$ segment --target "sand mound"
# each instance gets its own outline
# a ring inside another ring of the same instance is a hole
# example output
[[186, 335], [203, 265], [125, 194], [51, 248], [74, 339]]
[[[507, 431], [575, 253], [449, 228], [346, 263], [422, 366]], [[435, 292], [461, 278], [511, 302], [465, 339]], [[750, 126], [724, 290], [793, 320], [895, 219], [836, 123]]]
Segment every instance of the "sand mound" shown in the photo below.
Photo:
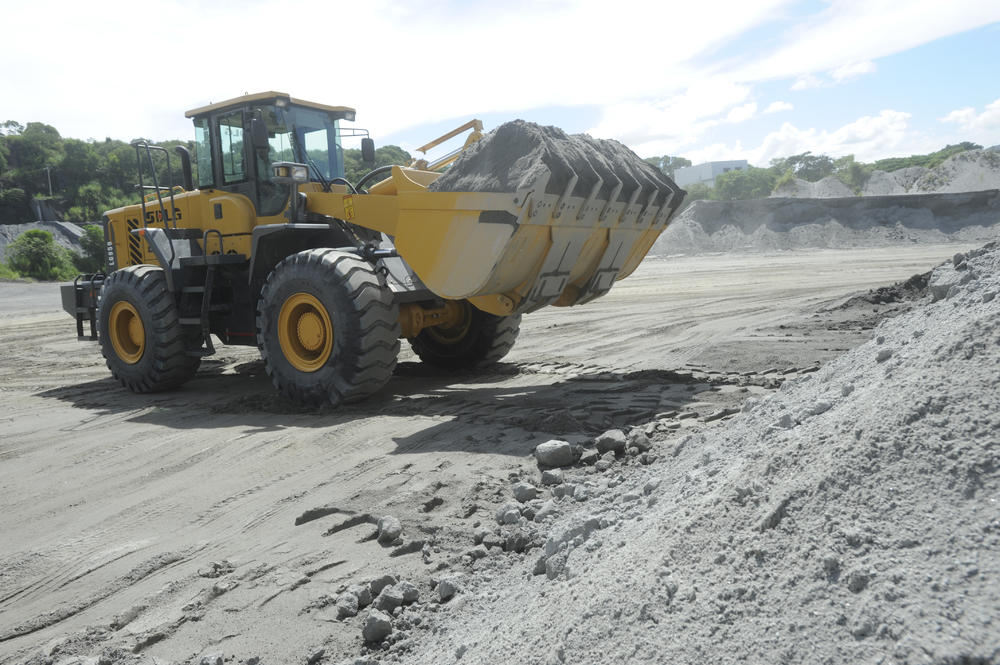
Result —
[[462, 662], [595, 663], [817, 662], [996, 663], [1000, 656], [1000, 508], [1000, 395], [995, 388], [1000, 354], [1000, 254], [995, 246], [957, 258], [933, 272], [929, 287], [936, 301], [882, 325], [872, 340], [812, 374], [790, 382], [711, 435], [658, 440], [653, 446], [662, 459], [631, 477], [594, 483], [587, 501], [558, 500], [579, 507], [550, 526], [540, 570], [535, 561], [486, 568], [466, 583], [461, 608], [443, 614], [440, 624], [405, 655], [406, 663]]
[[697, 201], [679, 215], [662, 234], [652, 249], [653, 254], [693, 254], [709, 252], [766, 251], [806, 248], [849, 248], [921, 242], [985, 242], [1000, 236], [1000, 191], [966, 193], [822, 199], [773, 198], [761, 200], [724, 202]]
[[[861, 192], [861, 196], [888, 196], [910, 194], [967, 192], [1000, 189], [1000, 153], [992, 149], [967, 151], [953, 156], [935, 168], [910, 167], [890, 172], [875, 170]], [[854, 196], [854, 192], [832, 175], [815, 183], [796, 178], [784, 184], [772, 193], [771, 197], [814, 198], [824, 198]]]
[[47, 221], [22, 224], [6, 224], [0, 225], [0, 260], [4, 260], [6, 256], [6, 247], [21, 234], [29, 230], [39, 229], [51, 232], [56, 243], [68, 249], [72, 249], [78, 252], [81, 251], [79, 240], [83, 233], [83, 229], [77, 225], [72, 223]]
[[512, 192], [541, 185], [547, 194], [562, 195], [575, 175], [578, 179], [571, 192], [571, 196], [588, 197], [599, 184], [598, 198], [608, 200], [615, 192], [616, 187], [621, 184], [615, 200], [627, 202], [638, 187], [642, 193], [642, 202], [654, 190], [661, 191], [654, 205], [661, 205], [669, 193], [680, 190], [668, 177], [642, 160], [621, 143], [611, 140], [594, 139], [586, 135], [569, 135], [557, 128], [516, 120], [499, 126], [463, 153], [446, 172], [429, 187], [434, 191]]

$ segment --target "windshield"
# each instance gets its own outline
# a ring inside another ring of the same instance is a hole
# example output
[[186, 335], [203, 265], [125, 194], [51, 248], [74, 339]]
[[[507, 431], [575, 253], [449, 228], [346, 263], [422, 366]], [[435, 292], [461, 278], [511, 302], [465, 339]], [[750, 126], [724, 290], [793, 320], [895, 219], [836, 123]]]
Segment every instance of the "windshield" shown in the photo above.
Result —
[[339, 121], [325, 111], [295, 106], [281, 107], [267, 106], [263, 113], [268, 129], [270, 148], [269, 162], [290, 161], [310, 165], [310, 179], [314, 181], [325, 181], [344, 176], [344, 170]]

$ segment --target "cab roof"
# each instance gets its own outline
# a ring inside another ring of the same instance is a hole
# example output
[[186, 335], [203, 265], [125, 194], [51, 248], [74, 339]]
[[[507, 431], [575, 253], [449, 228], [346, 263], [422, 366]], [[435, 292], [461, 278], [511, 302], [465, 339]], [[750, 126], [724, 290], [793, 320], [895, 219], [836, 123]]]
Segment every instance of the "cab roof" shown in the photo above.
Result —
[[280, 100], [292, 104], [329, 112], [341, 113], [346, 120], [354, 120], [355, 108], [343, 106], [333, 106], [292, 98], [287, 93], [270, 91], [252, 94], [248, 94], [235, 98], [190, 110], [185, 113], [185, 117], [190, 118], [225, 109], [242, 107], [246, 104], [263, 101]]

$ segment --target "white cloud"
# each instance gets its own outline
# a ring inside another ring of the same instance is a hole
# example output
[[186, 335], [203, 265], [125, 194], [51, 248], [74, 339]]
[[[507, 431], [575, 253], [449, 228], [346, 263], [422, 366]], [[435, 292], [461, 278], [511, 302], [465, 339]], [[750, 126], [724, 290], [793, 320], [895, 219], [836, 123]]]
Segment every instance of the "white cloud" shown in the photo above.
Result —
[[[170, 137], [190, 134], [190, 123], [182, 118], [183, 110], [250, 92], [278, 89], [306, 99], [358, 107], [358, 122], [381, 136], [404, 128], [485, 112], [508, 112], [552, 106], [609, 105], [671, 99], [706, 75], [688, 61], [725, 46], [741, 34], [772, 19], [776, 11], [794, 0], [728, 1], [680, 4], [619, 0], [611, 12], [603, 0], [511, 0], [499, 11], [494, 3], [477, 0], [459, 3], [441, 0], [409, 5], [388, 0], [372, 0], [352, 6], [348, 16], [341, 5], [323, 0], [262, 0], [206, 2], [199, 0], [94, 0], [88, 3], [66, 3], [61, 0], [31, 0], [4, 10], [6, 25], [45, 25], [44, 49], [39, 47], [37, 30], [9, 30], [0, 44], [0, 89], [19, 93], [4, 97], [5, 117], [49, 122], [69, 136]], [[121, 37], [133, 33], [136, 25], [153, 25], [170, 40], [142, 52]], [[170, 86], [150, 76], [153, 71], [179, 74]], [[176, 118], [169, 126], [159, 125], [161, 109]]]
[[790, 28], [784, 44], [765, 57], [750, 59], [736, 75], [743, 81], [771, 80], [804, 76], [818, 72], [835, 71], [849, 63], [863, 63], [906, 50], [925, 43], [974, 28], [1000, 21], [1000, 3], [977, 0], [956, 0], [946, 3], [935, 0], [868, 0], [861, 2], [846, 0], [831, 0], [823, 11], [808, 17]]
[[[658, 146], [672, 145], [670, 154], [676, 154], [677, 147], [694, 144], [708, 129], [725, 121], [738, 122], [741, 115], [756, 112], [756, 103], [747, 101], [751, 88], [720, 78], [711, 78], [694, 82], [682, 93], [661, 101], [624, 102], [610, 105], [605, 108], [601, 122], [587, 132], [595, 136], [617, 138], [642, 154], [665, 154], [655, 152]], [[729, 120], [729, 115], [734, 111], [733, 120]]]
[[748, 103], [731, 108], [726, 116], [726, 122], [735, 124], [743, 122], [751, 118], [756, 114], [757, 106], [756, 102], [748, 102]]
[[987, 146], [1000, 143], [1000, 98], [986, 106], [982, 112], [977, 112], [975, 108], [970, 107], [954, 110], [939, 120], [942, 122], [956, 124], [967, 135], [966, 140], [972, 140]]
[[821, 130], [814, 128], [801, 129], [787, 121], [777, 130], [768, 134], [756, 148], [745, 148], [740, 140], [731, 146], [717, 143], [685, 153], [686, 157], [697, 163], [714, 160], [729, 159], [747, 159], [752, 165], [767, 166], [773, 158], [783, 157], [808, 151], [836, 157], [852, 154], [860, 161], [870, 161], [897, 154], [901, 148], [909, 150], [912, 145], [933, 150], [924, 138], [912, 132], [909, 126], [911, 114], [893, 110], [884, 110], [876, 116], [863, 116], [832, 131]]
[[863, 75], [872, 73], [876, 71], [876, 64], [870, 60], [856, 62], [846, 64], [831, 70], [830, 75], [834, 81], [841, 82], [855, 78]]
[[764, 113], [769, 114], [786, 111], [790, 111], [794, 109], [794, 107], [791, 103], [783, 101], [774, 101], [765, 109]]
[[799, 91], [822, 87], [824, 83], [821, 79], [814, 75], [810, 74], [806, 74], [798, 77], [792, 85], [790, 90]]

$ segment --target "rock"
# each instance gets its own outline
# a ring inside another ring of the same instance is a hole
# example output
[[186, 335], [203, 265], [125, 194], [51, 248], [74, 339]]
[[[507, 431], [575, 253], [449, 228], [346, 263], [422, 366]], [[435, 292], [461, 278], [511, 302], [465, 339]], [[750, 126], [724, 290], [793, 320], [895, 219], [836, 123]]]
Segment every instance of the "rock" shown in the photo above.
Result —
[[573, 464], [574, 458], [572, 447], [567, 441], [559, 440], [550, 440], [538, 445], [534, 453], [539, 467], [545, 469], [569, 466]]
[[820, 400], [813, 404], [809, 411], [811, 415], [819, 415], [829, 410], [832, 406], [829, 402]]
[[402, 580], [396, 584], [394, 588], [398, 591], [403, 600], [403, 604], [409, 604], [415, 602], [419, 599], [419, 590], [417, 586], [411, 582], [406, 580]]
[[557, 485], [561, 484], [564, 480], [564, 472], [560, 469], [554, 469], [550, 470], [543, 470], [541, 476], [541, 483], [546, 486]]
[[403, 593], [396, 584], [383, 589], [382, 591], [374, 601], [373, 605], [376, 609], [390, 613], [398, 607], [402, 606], [403, 602]]
[[644, 494], [649, 495], [659, 487], [662, 481], [662, 478], [653, 478], [645, 483], [643, 490]]
[[380, 642], [392, 633], [392, 626], [390, 616], [374, 608], [365, 620], [362, 632], [364, 640], [371, 643]]
[[880, 349], [876, 355], [876, 362], [880, 363], [885, 361], [891, 358], [893, 354], [892, 349], [884, 348], [885, 349]]
[[507, 524], [516, 523], [520, 517], [520, 505], [512, 502], [507, 502], [499, 507], [495, 513], [495, 517], [498, 524]]
[[531, 541], [529, 536], [522, 529], [514, 529], [506, 538], [503, 545], [504, 551], [521, 553], [527, 549]]
[[359, 600], [357, 596], [349, 592], [338, 595], [335, 603], [337, 619], [341, 620], [350, 617], [357, 616], [359, 609]]
[[371, 604], [373, 598], [370, 587], [366, 585], [352, 585], [347, 588], [347, 593], [353, 594], [357, 599], [359, 608], [364, 608]]
[[612, 466], [611, 462], [607, 460], [602, 459], [595, 462], [595, 468], [597, 471], [602, 473], [606, 471]]
[[436, 588], [439, 602], [443, 603], [446, 602], [453, 597], [459, 590], [458, 580], [453, 577], [440, 579]]
[[389, 545], [398, 539], [402, 533], [402, 525], [399, 519], [390, 515], [386, 515], [379, 519], [377, 526], [377, 539], [380, 544], [385, 545]]
[[525, 482], [518, 482], [513, 486], [512, 491], [515, 499], [521, 503], [525, 503], [536, 498], [538, 492], [537, 488], [530, 484]]
[[637, 448], [640, 453], [649, 451], [652, 447], [652, 443], [647, 434], [641, 430], [633, 430], [628, 437], [628, 446], [631, 448]]
[[577, 485], [574, 490], [573, 494], [573, 498], [577, 501], [585, 501], [590, 497], [590, 493], [587, 487], [583, 485]]
[[307, 660], [307, 665], [315, 665], [320, 662], [323, 658], [325, 654], [325, 649], [318, 649], [317, 651], [313, 652]]
[[378, 596], [384, 588], [395, 584], [399, 579], [395, 576], [387, 574], [373, 580], [369, 584], [369, 588], [372, 599], [373, 598]]
[[590, 466], [595, 464], [600, 457], [600, 453], [595, 449], [589, 449], [583, 451], [580, 457], [579, 461], [581, 465]]
[[224, 661], [223, 655], [219, 654], [210, 654], [202, 657], [199, 662], [199, 665], [223, 665]]
[[486, 546], [481, 544], [482, 545], [478, 545], [467, 552], [470, 557], [475, 560], [487, 557], [490, 554]]
[[595, 440], [597, 451], [602, 454], [609, 452], [613, 452], [617, 455], [625, 452], [627, 443], [626, 437], [623, 431], [619, 429], [613, 429], [605, 432], [599, 436]]
[[550, 516], [556, 514], [556, 505], [554, 501], [550, 500], [544, 503], [536, 512], [532, 520], [537, 523], [540, 523]]
[[575, 489], [575, 484], [566, 482], [553, 488], [552, 492], [554, 497], [559, 498], [565, 496], [572, 496], [573, 492]]

